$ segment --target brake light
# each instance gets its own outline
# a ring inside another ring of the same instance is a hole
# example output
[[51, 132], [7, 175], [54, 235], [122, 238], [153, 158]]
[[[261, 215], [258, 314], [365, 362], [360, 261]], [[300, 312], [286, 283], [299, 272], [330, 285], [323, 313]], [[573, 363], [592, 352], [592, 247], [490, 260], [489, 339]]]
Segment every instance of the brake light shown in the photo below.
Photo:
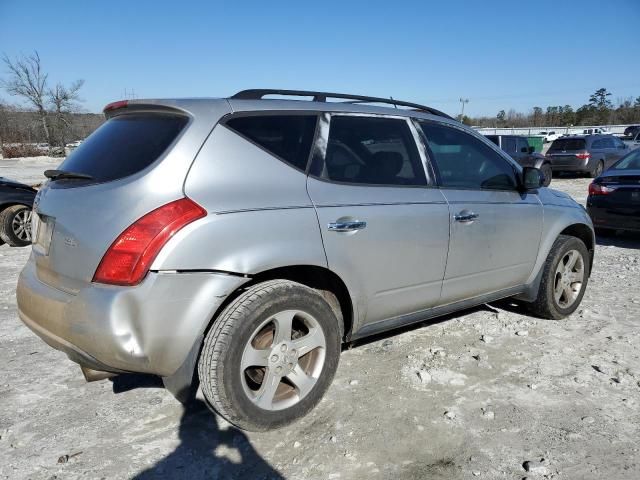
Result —
[[140, 283], [147, 274], [152, 263], [162, 248], [173, 235], [190, 223], [206, 216], [206, 210], [186, 197], [167, 204], [143, 216], [122, 232], [105, 253], [93, 277], [94, 282], [117, 285], [131, 286]]
[[595, 183], [592, 182], [589, 186], [589, 190], [588, 191], [590, 196], [606, 195], [616, 190], [616, 188], [603, 185]]
[[128, 100], [123, 100], [114, 102], [108, 104], [104, 107], [103, 112], [104, 113], [118, 109], [127, 107], [128, 105]]
[[579, 159], [585, 160], [591, 158], [591, 154], [589, 152], [586, 152], [582, 153], [578, 153], [574, 155]]

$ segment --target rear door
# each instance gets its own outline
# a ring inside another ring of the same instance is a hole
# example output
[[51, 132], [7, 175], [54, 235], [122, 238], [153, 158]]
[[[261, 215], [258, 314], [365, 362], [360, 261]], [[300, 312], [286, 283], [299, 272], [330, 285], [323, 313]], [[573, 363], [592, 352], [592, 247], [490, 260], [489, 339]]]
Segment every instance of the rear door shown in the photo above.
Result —
[[482, 140], [457, 127], [437, 122], [421, 121], [420, 126], [425, 135], [430, 155], [436, 167], [440, 186], [450, 208], [451, 224], [451, 234], [448, 258], [440, 303], [444, 304], [467, 299], [523, 285], [532, 270], [537, 257], [542, 228], [542, 206], [536, 194], [518, 192], [516, 167]]
[[361, 325], [418, 311], [438, 304], [445, 267], [449, 237], [449, 216], [446, 201], [428, 173], [423, 152], [417, 148], [418, 133], [411, 122], [401, 117], [327, 114], [322, 117], [319, 138], [308, 183], [308, 191], [316, 210], [329, 267], [345, 280], [356, 300]]

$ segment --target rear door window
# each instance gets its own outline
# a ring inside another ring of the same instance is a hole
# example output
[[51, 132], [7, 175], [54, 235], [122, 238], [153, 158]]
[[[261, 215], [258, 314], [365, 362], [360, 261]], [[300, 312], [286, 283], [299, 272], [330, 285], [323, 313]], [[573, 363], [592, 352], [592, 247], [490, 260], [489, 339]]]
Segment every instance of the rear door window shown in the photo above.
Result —
[[226, 122], [227, 126], [253, 143], [292, 166], [305, 172], [315, 131], [317, 119], [317, 115], [258, 115], [232, 118]]
[[429, 122], [419, 122], [426, 137], [429, 148], [434, 158], [440, 177], [440, 182], [443, 187], [465, 189], [513, 190], [517, 188], [516, 172], [512, 165], [486, 144], [469, 134], [459, 129]]
[[426, 185], [425, 173], [414, 138], [406, 120], [377, 117], [345, 116], [333, 115], [331, 119], [325, 160], [321, 177], [331, 181], [376, 185]]
[[160, 114], [124, 114], [111, 118], [100, 127], [74, 150], [60, 166], [60, 170], [92, 176], [92, 182], [107, 182], [123, 178], [139, 172], [149, 166], [160, 157], [186, 126], [188, 118], [184, 116]]
[[517, 151], [521, 153], [528, 153], [528, 150], [529, 146], [528, 141], [524, 138], [517, 138]]
[[511, 153], [515, 153], [516, 151], [516, 139], [513, 137], [503, 137], [502, 144], [502, 149], [506, 152]]

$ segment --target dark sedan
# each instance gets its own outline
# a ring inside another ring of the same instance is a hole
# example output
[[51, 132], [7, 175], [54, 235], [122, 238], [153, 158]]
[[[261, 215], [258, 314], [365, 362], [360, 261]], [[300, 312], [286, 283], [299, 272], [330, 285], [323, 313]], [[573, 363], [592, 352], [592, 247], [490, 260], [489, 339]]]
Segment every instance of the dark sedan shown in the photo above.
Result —
[[640, 231], [640, 149], [635, 149], [594, 180], [589, 187], [589, 195], [587, 201], [587, 210], [597, 230], [603, 233], [614, 230]]
[[31, 230], [31, 214], [33, 204], [37, 191], [31, 187], [27, 185], [1, 177], [0, 178], [0, 244], [5, 243], [16, 247], [29, 245], [32, 239]]

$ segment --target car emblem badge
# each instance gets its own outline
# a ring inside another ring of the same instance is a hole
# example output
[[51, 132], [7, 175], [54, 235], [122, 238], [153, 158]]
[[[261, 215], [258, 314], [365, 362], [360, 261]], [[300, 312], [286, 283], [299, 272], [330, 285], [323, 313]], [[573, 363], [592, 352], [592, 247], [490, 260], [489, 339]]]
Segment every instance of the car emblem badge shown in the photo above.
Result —
[[64, 244], [69, 247], [77, 247], [77, 244], [75, 240], [71, 237], [64, 237]]

